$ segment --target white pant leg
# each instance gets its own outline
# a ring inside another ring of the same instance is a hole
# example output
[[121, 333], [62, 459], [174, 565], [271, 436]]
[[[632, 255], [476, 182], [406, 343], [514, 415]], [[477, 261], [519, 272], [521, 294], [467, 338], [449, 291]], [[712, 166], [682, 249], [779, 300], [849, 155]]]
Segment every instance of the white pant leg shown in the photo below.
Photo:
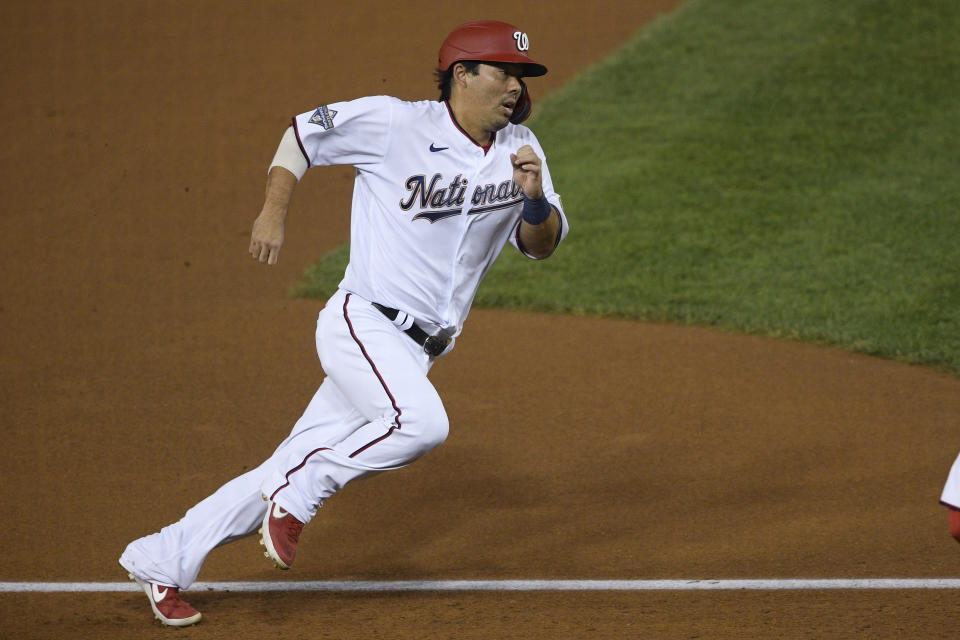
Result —
[[[449, 427], [446, 413], [438, 394], [427, 378], [432, 361], [421, 348], [369, 303], [358, 296], [341, 291], [329, 301], [318, 322], [317, 347], [327, 378], [323, 385], [333, 385], [339, 392], [339, 397], [363, 417], [362, 423], [338, 430], [344, 436], [335, 442], [310, 436], [308, 428], [302, 437], [293, 437], [278, 449], [273, 458], [276, 462], [262, 486], [262, 492], [303, 522], [309, 522], [323, 502], [350, 481], [369, 474], [406, 466], [444, 441]], [[305, 422], [325, 419], [311, 409], [304, 417]]]
[[[207, 555], [216, 547], [256, 532], [267, 509], [261, 495], [276, 495], [278, 503], [303, 522], [309, 522], [322, 502], [351, 480], [369, 473], [404, 466], [442, 442], [447, 432], [447, 417], [435, 389], [425, 378], [431, 362], [421, 349], [368, 303], [356, 298], [343, 313], [347, 295], [340, 291], [318, 318], [318, 350], [328, 375], [291, 432], [268, 459], [257, 468], [230, 481], [186, 512], [182, 519], [128, 545], [119, 561], [123, 567], [141, 579], [186, 590], [196, 579]], [[341, 383], [350, 391], [344, 394]]]
[[960, 455], [958, 455], [953, 464], [950, 471], [941, 496], [940, 502], [947, 506], [960, 510]]
[[251, 534], [257, 530], [266, 512], [266, 503], [261, 496], [261, 486], [269, 474], [276, 473], [277, 462], [286, 463], [284, 451], [295, 445], [311, 447], [337, 443], [366, 421], [343, 397], [328, 378], [320, 387], [290, 434], [271, 457], [258, 467], [230, 481], [186, 512], [180, 520], [165, 527], [161, 531], [136, 540], [128, 545], [120, 560], [122, 566], [141, 579], [186, 589], [194, 582], [207, 555], [216, 547]]
[[261, 497], [259, 486], [264, 476], [264, 465], [261, 466], [230, 481], [186, 512], [182, 519], [165, 527], [161, 531], [133, 541], [127, 546], [120, 559], [120, 564], [137, 577], [152, 582], [186, 589], [195, 581], [204, 560], [210, 551], [217, 546], [253, 533], [259, 525], [266, 511], [266, 504]]

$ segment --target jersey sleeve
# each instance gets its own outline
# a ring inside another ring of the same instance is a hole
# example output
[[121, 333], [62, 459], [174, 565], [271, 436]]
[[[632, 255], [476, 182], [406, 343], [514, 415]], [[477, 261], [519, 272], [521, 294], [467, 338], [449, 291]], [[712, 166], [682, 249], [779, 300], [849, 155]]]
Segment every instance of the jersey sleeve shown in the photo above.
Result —
[[389, 145], [394, 99], [386, 96], [374, 96], [343, 102], [338, 102], [320, 106], [314, 110], [295, 116], [292, 121], [298, 143], [310, 166], [351, 165], [359, 168], [380, 163], [384, 158]]
[[[548, 200], [558, 211], [561, 224], [557, 236], [554, 248], [564, 239], [569, 231], [569, 226], [560, 195], [555, 192], [544, 151], [532, 131], [528, 129], [529, 137], [520, 144], [530, 144], [541, 161], [541, 176], [544, 195]], [[521, 219], [518, 219], [512, 231], [510, 238], [511, 244], [526, 256], [532, 259], [538, 259], [525, 250], [519, 237]]]

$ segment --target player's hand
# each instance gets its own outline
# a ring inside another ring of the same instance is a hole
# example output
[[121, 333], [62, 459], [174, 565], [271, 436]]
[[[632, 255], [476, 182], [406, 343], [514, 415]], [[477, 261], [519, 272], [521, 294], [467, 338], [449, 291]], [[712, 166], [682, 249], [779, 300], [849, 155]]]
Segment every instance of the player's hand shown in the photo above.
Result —
[[275, 214], [265, 208], [254, 222], [249, 249], [250, 255], [259, 262], [273, 265], [277, 264], [279, 252], [284, 240], [284, 216]]
[[516, 154], [509, 155], [513, 166], [513, 178], [515, 183], [521, 186], [526, 196], [531, 199], [538, 199], [543, 196], [541, 170], [542, 161], [536, 154], [530, 145], [526, 145], [517, 150]]

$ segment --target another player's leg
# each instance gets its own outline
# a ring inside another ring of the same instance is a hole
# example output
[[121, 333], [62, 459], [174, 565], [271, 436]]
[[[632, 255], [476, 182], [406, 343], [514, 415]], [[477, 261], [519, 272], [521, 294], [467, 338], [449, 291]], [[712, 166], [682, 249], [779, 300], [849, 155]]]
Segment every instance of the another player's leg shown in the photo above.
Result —
[[949, 473], [942, 493], [940, 502], [948, 508], [948, 525], [951, 535], [960, 543], [960, 455], [958, 455], [953, 464]]

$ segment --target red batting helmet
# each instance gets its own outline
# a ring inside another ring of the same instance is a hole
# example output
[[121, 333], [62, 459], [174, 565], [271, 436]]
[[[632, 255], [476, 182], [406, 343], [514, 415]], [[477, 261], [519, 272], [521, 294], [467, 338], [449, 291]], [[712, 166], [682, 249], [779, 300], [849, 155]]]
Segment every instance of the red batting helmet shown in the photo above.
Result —
[[486, 20], [466, 23], [453, 30], [441, 45], [438, 58], [438, 68], [442, 71], [447, 71], [455, 62], [471, 60], [522, 64], [524, 68], [524, 75], [532, 77], [545, 75], [548, 71], [545, 66], [531, 59], [527, 54], [529, 47], [529, 39], [525, 32], [512, 25], [503, 22]]

